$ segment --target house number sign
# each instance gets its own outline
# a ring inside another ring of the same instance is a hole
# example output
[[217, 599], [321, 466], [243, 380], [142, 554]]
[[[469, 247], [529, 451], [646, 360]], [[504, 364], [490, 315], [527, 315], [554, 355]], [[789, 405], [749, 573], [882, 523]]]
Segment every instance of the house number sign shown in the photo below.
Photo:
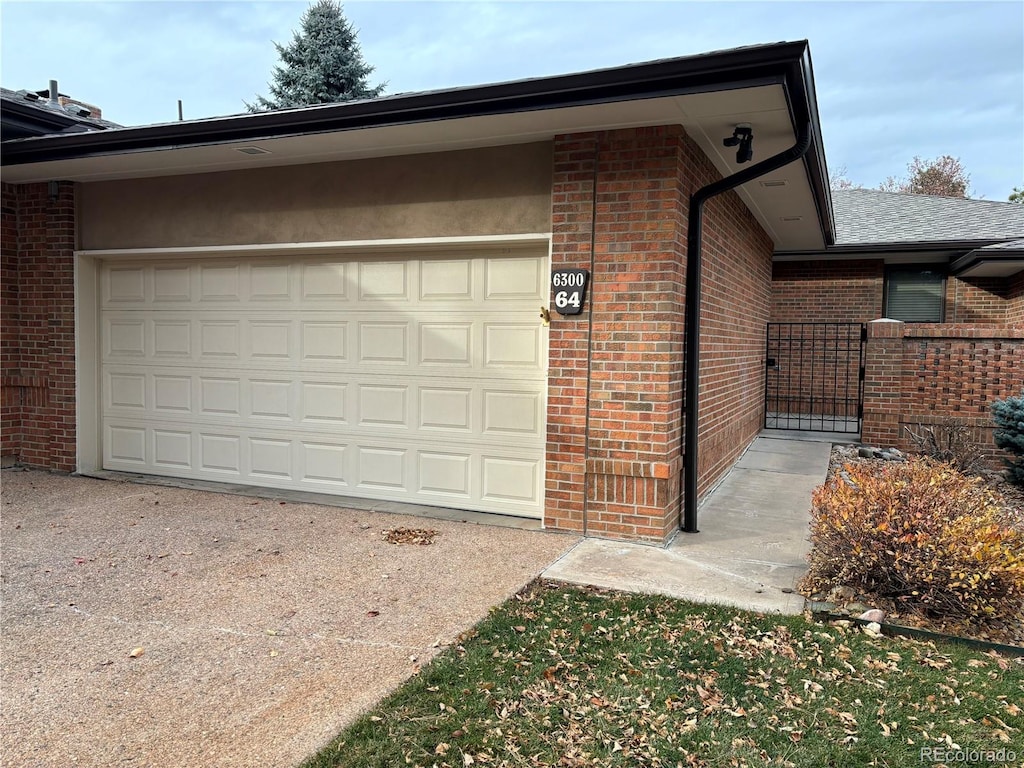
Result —
[[552, 270], [552, 280], [553, 301], [556, 311], [563, 316], [581, 314], [585, 299], [586, 290], [589, 279], [589, 270], [583, 269]]

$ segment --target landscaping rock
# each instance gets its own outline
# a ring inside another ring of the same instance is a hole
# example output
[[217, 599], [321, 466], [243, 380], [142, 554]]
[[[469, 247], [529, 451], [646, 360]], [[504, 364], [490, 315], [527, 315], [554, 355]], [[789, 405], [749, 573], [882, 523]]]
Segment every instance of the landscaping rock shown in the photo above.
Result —
[[871, 610], [871, 607], [861, 602], [851, 602], [845, 606], [845, 611], [851, 615], [858, 615]]
[[859, 447], [857, 453], [859, 457], [864, 458], [875, 458], [875, 449], [865, 446]]
[[884, 620], [885, 614], [882, 610], [876, 609], [870, 609], [863, 612], [858, 618], [862, 620], [879, 624]]
[[881, 636], [881, 628], [879, 623], [873, 622], [871, 623], [861, 626], [862, 632], [870, 637], [876, 638]]

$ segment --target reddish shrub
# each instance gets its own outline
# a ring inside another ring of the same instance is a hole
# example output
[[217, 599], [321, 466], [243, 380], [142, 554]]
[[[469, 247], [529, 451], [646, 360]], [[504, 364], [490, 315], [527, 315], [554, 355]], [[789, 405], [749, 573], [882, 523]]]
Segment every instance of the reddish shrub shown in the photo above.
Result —
[[968, 620], [979, 624], [1024, 609], [1024, 533], [1006, 524], [997, 495], [983, 487], [979, 479], [966, 477], [951, 466], [922, 458], [902, 463], [848, 465], [814, 493], [811, 529], [812, 548], [806, 585], [815, 591], [843, 585], [882, 597], [898, 599], [924, 614]]

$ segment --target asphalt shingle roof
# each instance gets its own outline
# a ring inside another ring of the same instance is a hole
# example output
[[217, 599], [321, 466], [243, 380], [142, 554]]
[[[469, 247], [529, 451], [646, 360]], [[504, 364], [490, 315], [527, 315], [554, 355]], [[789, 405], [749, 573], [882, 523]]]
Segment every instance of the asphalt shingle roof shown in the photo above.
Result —
[[77, 130], [86, 129], [102, 129], [121, 128], [119, 124], [100, 118], [79, 116], [59, 105], [54, 104], [45, 98], [41, 98], [29, 100], [26, 96], [24, 91], [14, 91], [0, 86], [0, 103], [6, 102], [26, 105], [45, 113], [50, 113], [62, 116], [73, 122], [73, 127], [80, 126]]
[[836, 245], [932, 242], [1008, 241], [1024, 238], [1024, 204], [887, 192], [866, 189], [832, 190], [833, 208], [836, 226]]

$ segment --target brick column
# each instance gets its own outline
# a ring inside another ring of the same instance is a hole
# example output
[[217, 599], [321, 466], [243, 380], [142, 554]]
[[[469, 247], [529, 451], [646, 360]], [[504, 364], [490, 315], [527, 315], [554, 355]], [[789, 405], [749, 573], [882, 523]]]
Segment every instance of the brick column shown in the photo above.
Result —
[[74, 300], [75, 189], [71, 182], [59, 182], [53, 191], [48, 184], [4, 185], [4, 233], [3, 256], [4, 300], [2, 349], [3, 379], [3, 455], [27, 465], [63, 471], [76, 469], [75, 349]]
[[865, 371], [862, 434], [862, 443], [883, 447], [897, 446], [900, 442], [900, 417], [902, 378], [904, 323], [899, 321], [880, 319], [868, 323], [867, 338], [865, 350]]
[[552, 215], [552, 267], [592, 267], [591, 287], [584, 314], [569, 318], [552, 313], [550, 337], [546, 526], [558, 529], [583, 530], [592, 535], [663, 542], [674, 533], [678, 523], [680, 389], [682, 376], [683, 273], [682, 128], [669, 126], [564, 136], [555, 139]]

